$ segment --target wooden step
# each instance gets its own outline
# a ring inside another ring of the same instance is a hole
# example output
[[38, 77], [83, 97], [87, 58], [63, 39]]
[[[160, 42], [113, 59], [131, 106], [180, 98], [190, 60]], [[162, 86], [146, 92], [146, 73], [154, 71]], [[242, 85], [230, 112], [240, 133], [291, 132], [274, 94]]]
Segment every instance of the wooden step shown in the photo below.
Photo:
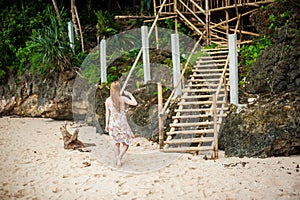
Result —
[[[207, 76], [205, 79], [200, 76], [202, 75], [197, 76], [199, 75], [191, 75], [193, 79], [189, 79], [188, 82], [215, 82], [219, 83], [220, 79], [219, 77], [218, 79], [214, 78], [215, 79], [209, 78], [208, 80]], [[226, 76], [226, 80], [229, 80], [228, 76], [227, 78]]]
[[205, 59], [211, 59], [214, 58], [212, 59], [223, 58], [227, 58], [228, 55], [226, 54], [222, 55], [212, 55], [200, 56], [199, 55], [198, 60]]
[[[211, 108], [199, 108], [197, 109], [175, 109], [175, 112], [182, 112], [182, 113], [186, 112], [184, 113], [189, 112], [200, 112], [204, 111], [202, 112], [209, 111], [207, 112], [211, 111]], [[218, 108], [215, 110], [220, 111], [224, 110], [223, 111], [229, 110], [228, 109], [228, 107], [223, 107], [225, 108]]]
[[[172, 119], [185, 119], [200, 118], [209, 118], [214, 116], [211, 115], [203, 114], [201, 115], [186, 115], [172, 116]], [[217, 117], [224, 117], [228, 116], [225, 114], [221, 114], [223, 115], [217, 115]]]
[[[194, 74], [191, 76], [195, 77], [200, 76], [200, 77], [215, 76], [221, 77], [222, 73], [221, 72], [219, 73], [214, 73], [210, 72], [212, 73], [208, 73]], [[227, 72], [226, 71], [225, 76], [229, 76], [229, 72]]]
[[[196, 84], [198, 83], [195, 84], [191, 83], [193, 84], [189, 85], [190, 88], [199, 87], [217, 87], [220, 85], [217, 83], [204, 83]], [[224, 88], [224, 86], [222, 83], [221, 88]], [[230, 84], [226, 85], [226, 86], [230, 86], [228, 85]]]
[[204, 151], [213, 150], [213, 147], [211, 146], [204, 146], [200, 147], [185, 147], [169, 148], [165, 148], [160, 151], [167, 152], [176, 152], [180, 153], [187, 152], [191, 152]]
[[205, 130], [178, 130], [170, 132], [165, 133], [169, 136], [176, 135], [192, 135], [190, 134], [199, 135], [211, 133], [214, 133], [214, 129], [207, 129]]
[[[201, 74], [197, 75], [191, 75], [192, 78], [196, 78], [195, 79], [190, 81], [198, 82], [202, 80], [203, 81], [209, 82], [209, 81], [213, 82], [211, 81], [220, 81], [220, 78], [211, 78], [205, 77], [205, 80]], [[229, 79], [229, 78], [227, 75], [226, 78], [227, 82]], [[199, 79], [200, 78], [202, 79]]]
[[201, 89], [183, 89], [182, 92], [215, 92], [218, 90], [216, 89], [207, 88], [203, 88]]
[[220, 67], [226, 65], [223, 63], [219, 63], [207, 64], [203, 65], [205, 64], [201, 64], [199, 63], [198, 65], [198, 63], [193, 67], [196, 68], [211, 68]]
[[174, 123], [170, 124], [170, 127], [184, 127], [199, 126], [205, 126], [212, 125], [215, 123], [213, 122], [195, 122], [191, 123]]
[[227, 60], [226, 59], [212, 60], [214, 59], [210, 60], [204, 60], [198, 61], [197, 65], [198, 64], [203, 64], [206, 63], [204, 64], [209, 63], [226, 63]]
[[192, 138], [176, 139], [172, 139], [168, 141], [164, 141], [165, 144], [189, 144], [194, 143], [209, 142], [213, 142], [214, 140], [214, 138], [212, 137], [204, 137], [200, 138]]
[[[223, 68], [209, 68], [211, 69], [207, 68], [209, 69], [195, 68], [197, 69], [193, 69], [192, 72], [208, 73], [213, 72], [218, 72], [222, 73], [224, 70]], [[226, 72], [229, 73], [229, 69], [225, 70], [228, 71]]]
[[[212, 101], [189, 101], [187, 102], [179, 102], [178, 105], [184, 105], [182, 106], [189, 105], [208, 105], [208, 104], [210, 105], [214, 102]], [[224, 104], [227, 102], [221, 101], [217, 101], [216, 104]]]
[[[192, 96], [182, 96], [181, 99], [203, 99], [212, 98], [212, 95], [196, 95]], [[224, 91], [220, 90], [222, 91], [219, 91], [224, 93], [219, 93], [218, 97], [225, 97]]]
[[209, 55], [223, 54], [228, 54], [229, 52], [229, 50], [225, 50], [225, 49], [222, 51], [205, 51], [205, 53], [207, 53]]
[[226, 47], [221, 47], [217, 48], [203, 48], [200, 50], [207, 53], [208, 52], [214, 52], [219, 51], [217, 52], [224, 51], [228, 51], [228, 48]]

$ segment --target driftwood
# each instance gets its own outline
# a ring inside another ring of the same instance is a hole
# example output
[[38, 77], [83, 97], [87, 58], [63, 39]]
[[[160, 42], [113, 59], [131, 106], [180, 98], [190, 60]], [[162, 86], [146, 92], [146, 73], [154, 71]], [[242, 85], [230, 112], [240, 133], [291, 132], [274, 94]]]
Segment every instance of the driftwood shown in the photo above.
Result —
[[85, 148], [85, 147], [84, 143], [79, 140], [78, 141], [78, 137], [79, 129], [75, 129], [73, 135], [68, 131], [66, 127], [67, 125], [66, 121], [60, 128], [61, 133], [63, 137], [64, 145], [64, 149], [69, 149], [83, 151], [87, 151], [83, 149]]

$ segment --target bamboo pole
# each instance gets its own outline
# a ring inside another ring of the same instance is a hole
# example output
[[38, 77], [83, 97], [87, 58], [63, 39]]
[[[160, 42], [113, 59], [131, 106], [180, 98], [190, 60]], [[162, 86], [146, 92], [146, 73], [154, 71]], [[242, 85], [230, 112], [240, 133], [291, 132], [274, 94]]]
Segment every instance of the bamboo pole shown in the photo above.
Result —
[[121, 15], [119, 16], [115, 16], [114, 19], [154, 19], [155, 18], [155, 14], [154, 16], [139, 16], [125, 15], [126, 16]]
[[164, 144], [164, 131], [163, 116], [161, 112], [163, 107], [162, 86], [161, 82], [157, 83], [158, 96], [158, 114], [159, 130], [159, 148], [162, 149]]
[[212, 104], [213, 108], [213, 116], [214, 132], [214, 150], [215, 156], [214, 154], [215, 159], [218, 159], [218, 134], [217, 125], [218, 127], [217, 120], [216, 105], [216, 94], [214, 94], [213, 97], [213, 106]]
[[194, 15], [195, 18], [203, 25], [205, 25], [205, 23], [196, 15], [194, 11], [193, 11], [181, 0], [179, 0], [184, 7], [186, 7], [187, 10]]
[[202, 36], [203, 33], [194, 25], [178, 10], [175, 11], [190, 25], [188, 26], [190, 26], [197, 32]]
[[[260, 5], [267, 4], [274, 2], [274, 0], [270, 0], [268, 1], [259, 2], [253, 3], [249, 3], [237, 4], [238, 7], [252, 6], [253, 7], [259, 7]], [[216, 8], [211, 8], [210, 11], [213, 12], [224, 10], [228, 9], [235, 8], [235, 5], [228, 5], [228, 6]]]
[[205, 0], [205, 8], [206, 24], [206, 44], [209, 45], [210, 45], [210, 38], [209, 40], [210, 34], [209, 26], [210, 20], [209, 14], [210, 15], [209, 11], [210, 13], [209, 8], [209, 1], [207, 0]]
[[[155, 35], [156, 45], [156, 49], [159, 49], [159, 44], [158, 31], [158, 27], [156, 23], [155, 26]], [[156, 9], [156, 0], [153, 0], [154, 14], [155, 18], [157, 14]]]
[[[211, 23], [215, 25], [211, 26], [211, 28], [214, 28], [222, 25], [226, 23], [226, 21], [222, 21], [222, 22], [215, 24], [216, 23]], [[248, 12], [241, 14], [241, 17], [246, 16], [244, 15], [248, 15], [258, 10], [259, 9], [256, 9], [252, 10]], [[238, 19], [238, 15], [237, 17], [232, 18], [228, 20], [228, 23]]]
[[176, 27], [174, 27], [175, 33], [178, 33], [178, 27], [177, 29], [178, 23], [178, 15], [175, 11], [177, 10], [177, 1], [174, 1], [174, 12], [176, 13], [175, 24], [174, 26]]
[[[176, 18], [176, 15], [172, 16], [162, 17], [157, 20], [159, 21], [169, 19]], [[144, 20], [145, 23], [150, 22], [152, 22], [156, 19], [153, 19], [149, 20]], [[174, 14], [173, 12], [172, 14]]]

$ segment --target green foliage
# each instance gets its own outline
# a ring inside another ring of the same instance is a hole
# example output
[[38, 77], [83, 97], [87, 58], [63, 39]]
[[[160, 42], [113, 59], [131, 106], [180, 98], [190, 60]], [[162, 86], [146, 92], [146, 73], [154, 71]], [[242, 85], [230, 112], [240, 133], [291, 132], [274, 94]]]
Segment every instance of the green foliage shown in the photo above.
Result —
[[244, 65], [246, 66], [245, 70], [245, 74], [241, 74], [242, 78], [246, 77], [252, 65], [256, 60], [259, 56], [260, 52], [266, 48], [267, 47], [272, 45], [271, 38], [266, 36], [264, 36], [257, 41], [250, 45], [243, 45], [240, 49], [240, 61], [239, 65]]
[[27, 42], [31, 35], [31, 31], [37, 29], [47, 23], [47, 18], [44, 9], [46, 7], [46, 3], [40, 1], [29, 1], [23, 4], [22, 3], [22, 7], [16, 2], [7, 2], [3, 5], [11, 5], [6, 7], [2, 7], [0, 14], [1, 27], [0, 32], [0, 41], [1, 39], [0, 48], [0, 78], [2, 78], [5, 74], [10, 72], [7, 70], [17, 70], [21, 68], [19, 61], [20, 55], [21, 57], [20, 63], [24, 63], [26, 58], [21, 56], [23, 50], [19, 49], [25, 47]]
[[[175, 24], [174, 19], [167, 19], [164, 21], [166, 25], [166, 28], [173, 30], [175, 26]], [[183, 33], [186, 34], [186, 30], [187, 30], [186, 28], [182, 23], [178, 22], [176, 26], [177, 29], [179, 33]]]
[[282, 13], [278, 16], [276, 16], [273, 14], [272, 13], [269, 17], [270, 22], [269, 29], [274, 29], [280, 27], [285, 26], [290, 22], [290, 18], [292, 14], [292, 12], [288, 10]]
[[[38, 30], [34, 30], [29, 42], [27, 43], [25, 52], [30, 52], [29, 59], [31, 63], [31, 70], [39, 72], [40, 74], [44, 74], [49, 71], [59, 70], [64, 71], [62, 70], [71, 67], [70, 57], [72, 56], [72, 51], [69, 44], [69, 40], [66, 28], [66, 22], [64, 23], [56, 18], [56, 15], [49, 5], [47, 9], [47, 14], [50, 18], [50, 24], [47, 26], [45, 26]], [[61, 14], [60, 12], [61, 19], [64, 19], [65, 15], [64, 9]]]
[[103, 38], [108, 37], [117, 33], [117, 30], [111, 26], [111, 24], [113, 17], [108, 11], [104, 11], [100, 10], [96, 12], [95, 13], [95, 14], [97, 18], [98, 31], [98, 35], [99, 35]]

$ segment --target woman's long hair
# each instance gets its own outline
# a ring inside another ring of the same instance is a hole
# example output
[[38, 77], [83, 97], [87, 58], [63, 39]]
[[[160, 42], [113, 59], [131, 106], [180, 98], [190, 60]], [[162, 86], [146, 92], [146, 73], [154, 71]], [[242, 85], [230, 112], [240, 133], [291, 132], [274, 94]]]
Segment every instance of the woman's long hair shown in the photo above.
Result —
[[121, 111], [121, 98], [120, 93], [121, 87], [119, 82], [118, 81], [111, 83], [110, 92], [110, 96], [112, 100], [114, 108], [119, 112]]

